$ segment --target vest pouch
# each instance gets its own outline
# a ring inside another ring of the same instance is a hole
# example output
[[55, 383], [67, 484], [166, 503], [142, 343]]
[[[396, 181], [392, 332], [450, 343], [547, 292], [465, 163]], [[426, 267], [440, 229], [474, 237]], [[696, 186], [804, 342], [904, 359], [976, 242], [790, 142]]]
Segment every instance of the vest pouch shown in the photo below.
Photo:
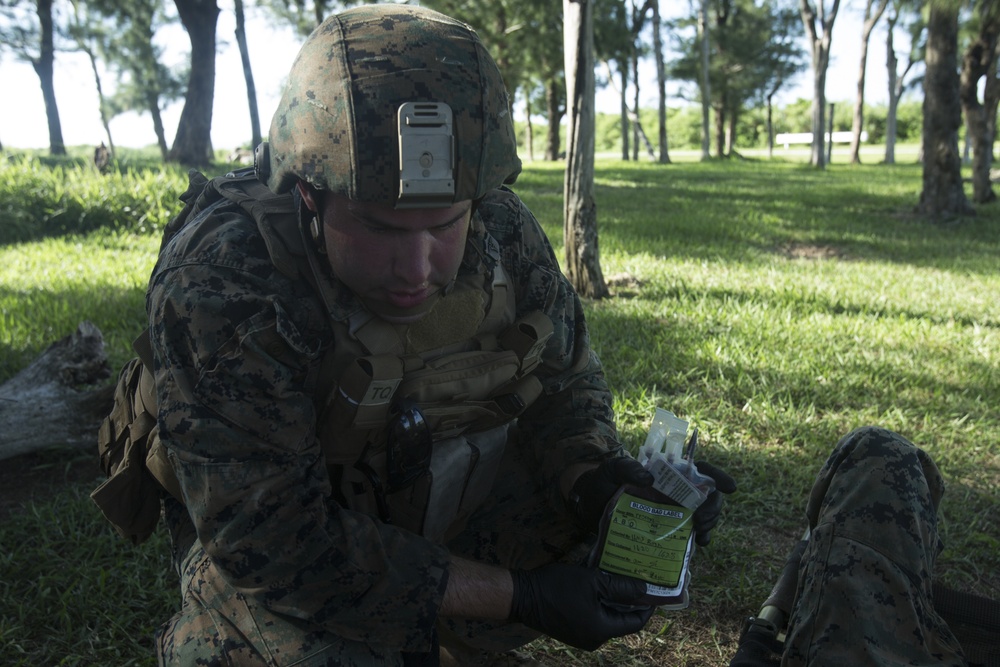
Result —
[[409, 487], [388, 496], [388, 503], [394, 523], [438, 543], [444, 543], [460, 531], [468, 519], [487, 499], [493, 487], [507, 443], [508, 427], [502, 426], [490, 430], [447, 439], [434, 443], [429, 471]]
[[520, 361], [513, 351], [473, 351], [446, 356], [441, 360], [429, 361], [424, 368], [407, 373], [399, 388], [399, 396], [409, 398], [422, 405], [444, 402], [482, 401], [492, 394], [494, 390], [512, 380], [518, 372]]
[[148, 447], [145, 461], [145, 465], [149, 473], [160, 485], [166, 491], [175, 498], [183, 502], [180, 485], [175, 472], [167, 457], [166, 450], [162, 445], [158, 435], [158, 425], [153, 427], [147, 439]]
[[394, 355], [374, 355], [357, 359], [346, 367], [326, 401], [326, 407], [318, 422], [318, 434], [328, 465], [350, 464], [357, 460], [370, 440], [384, 428], [397, 387], [403, 374], [403, 361]]
[[520, 360], [519, 375], [523, 376], [532, 372], [540, 363], [544, 348], [554, 331], [551, 319], [541, 311], [533, 311], [516, 322], [499, 336], [499, 342], [503, 348], [515, 352]]
[[102, 423], [98, 435], [98, 447], [102, 469], [109, 478], [91, 493], [91, 497], [119, 534], [136, 544], [144, 542], [152, 533], [160, 517], [160, 493], [162, 488], [147, 470], [145, 464], [147, 439], [156, 426], [155, 403], [151, 414], [147, 409], [140, 389], [145, 375], [148, 389], [151, 383], [140, 359], [134, 358], [123, 366], [116, 386], [112, 411]]

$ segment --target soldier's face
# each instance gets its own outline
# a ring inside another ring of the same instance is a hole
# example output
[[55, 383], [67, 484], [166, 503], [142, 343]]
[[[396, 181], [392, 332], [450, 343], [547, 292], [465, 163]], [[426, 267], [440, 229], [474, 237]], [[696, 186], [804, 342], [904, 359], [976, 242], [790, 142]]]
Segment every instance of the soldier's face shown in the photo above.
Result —
[[324, 228], [324, 240], [328, 260], [335, 275], [360, 298], [372, 312], [393, 323], [412, 323], [423, 317], [443, 289], [455, 278], [462, 260], [471, 216], [471, 201], [463, 201], [446, 208], [396, 210], [388, 206], [354, 201], [325, 191], [320, 196], [301, 187], [305, 204], [317, 214]]

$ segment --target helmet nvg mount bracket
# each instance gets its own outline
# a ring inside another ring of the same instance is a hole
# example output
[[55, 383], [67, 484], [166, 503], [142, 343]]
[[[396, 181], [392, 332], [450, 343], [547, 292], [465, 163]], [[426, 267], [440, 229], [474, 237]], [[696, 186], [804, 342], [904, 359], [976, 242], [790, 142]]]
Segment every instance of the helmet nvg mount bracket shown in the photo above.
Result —
[[455, 192], [453, 118], [451, 109], [447, 104], [434, 102], [422, 103], [406, 102], [400, 106], [397, 114], [398, 122], [400, 181], [400, 189], [396, 205], [398, 208], [442, 205], [447, 206], [453, 201]]
[[268, 140], [254, 152], [258, 177], [277, 193], [289, 191], [300, 179], [319, 190], [331, 191], [357, 201], [373, 202], [403, 208], [448, 206], [459, 201], [478, 199], [503, 183], [512, 183], [520, 172], [508, 95], [495, 62], [470, 26], [424, 7], [390, 3], [354, 7], [329, 17], [305, 41], [289, 73], [287, 84], [270, 127]]

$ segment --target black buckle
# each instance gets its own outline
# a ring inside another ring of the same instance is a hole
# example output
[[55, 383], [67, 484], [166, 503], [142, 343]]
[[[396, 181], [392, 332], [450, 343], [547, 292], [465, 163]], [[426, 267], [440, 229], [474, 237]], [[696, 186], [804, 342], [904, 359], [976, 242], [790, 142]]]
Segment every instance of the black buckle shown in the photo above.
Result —
[[433, 440], [430, 427], [423, 413], [415, 402], [409, 399], [402, 399], [393, 408], [387, 434], [386, 455], [389, 493], [408, 487], [429, 470]]

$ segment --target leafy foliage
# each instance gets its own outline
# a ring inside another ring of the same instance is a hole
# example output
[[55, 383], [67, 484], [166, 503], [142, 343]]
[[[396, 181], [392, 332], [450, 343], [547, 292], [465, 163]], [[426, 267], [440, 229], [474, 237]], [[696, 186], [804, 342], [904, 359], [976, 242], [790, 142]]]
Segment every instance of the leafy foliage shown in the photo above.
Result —
[[114, 171], [102, 177], [91, 165], [81, 161], [62, 161], [48, 168], [32, 157], [16, 157], [0, 163], [0, 245], [47, 237], [86, 233], [100, 229], [124, 232], [153, 233], [161, 229], [180, 207], [176, 195], [186, 189], [186, 179], [179, 168], [161, 167], [157, 169], [137, 171], [129, 167]]

